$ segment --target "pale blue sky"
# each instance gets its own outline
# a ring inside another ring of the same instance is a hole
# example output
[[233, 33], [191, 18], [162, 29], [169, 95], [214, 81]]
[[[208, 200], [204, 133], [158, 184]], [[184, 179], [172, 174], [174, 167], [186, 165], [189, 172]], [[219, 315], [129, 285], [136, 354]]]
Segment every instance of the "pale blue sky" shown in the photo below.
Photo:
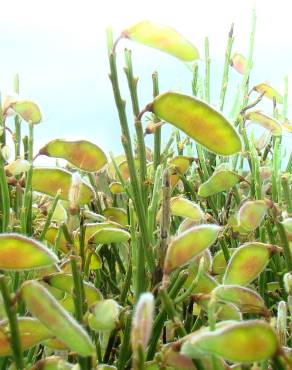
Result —
[[[140, 1], [126, 0], [120, 1], [66, 0], [34, 1], [36, 0], [12, 1], [1, 4], [0, 25], [0, 89], [3, 95], [12, 91], [13, 75], [19, 72], [21, 96], [36, 101], [42, 108], [44, 120], [36, 129], [37, 148], [54, 138], [61, 137], [70, 139], [79, 138], [86, 138], [98, 144], [106, 151], [112, 150], [118, 154], [120, 150], [120, 131], [107, 74], [108, 68], [105, 40], [105, 30], [108, 25], [112, 25], [115, 36], [124, 28], [141, 20], [148, 19], [172, 26], [191, 40], [198, 48], [203, 56], [204, 37], [209, 35], [212, 63], [212, 79], [217, 90], [221, 81], [226, 39], [231, 23], [235, 22], [235, 39], [234, 50], [243, 54], [247, 53], [252, 7], [256, 4], [258, 22], [256, 35], [255, 68], [253, 75], [253, 83], [269, 82], [281, 91], [285, 73], [292, 79], [292, 42], [290, 29], [292, 8], [290, 1], [243, 1], [216, 0], [192, 1], [185, 0], [175, 1]], [[136, 74], [140, 76], [140, 87], [141, 107], [151, 100], [151, 73], [155, 70], [159, 71], [161, 91], [172, 89], [190, 93], [190, 75], [185, 65], [174, 58], [163, 53], [124, 41], [118, 46], [120, 67], [123, 67], [123, 48], [127, 47], [133, 49], [133, 61]], [[220, 91], [215, 91], [213, 97], [214, 104]], [[235, 83], [238, 79], [234, 71], [231, 76]], [[121, 69], [121, 78], [124, 83], [124, 76]], [[127, 97], [126, 88], [123, 96]], [[230, 90], [230, 97], [235, 91]]]

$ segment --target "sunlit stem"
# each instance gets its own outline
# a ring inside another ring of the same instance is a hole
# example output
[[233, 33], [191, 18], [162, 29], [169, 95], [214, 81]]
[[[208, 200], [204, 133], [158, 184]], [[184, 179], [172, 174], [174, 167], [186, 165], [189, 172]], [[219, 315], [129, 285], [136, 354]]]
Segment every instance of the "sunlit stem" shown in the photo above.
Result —
[[207, 103], [210, 103], [210, 65], [211, 61], [209, 53], [209, 40], [206, 36], [205, 41], [205, 99]]
[[[161, 161], [161, 127], [157, 127], [154, 134], [154, 146], [153, 161], [153, 165], [154, 171], [156, 170]], [[158, 74], [159, 73], [155, 72], [152, 75], [153, 92], [153, 96], [154, 98], [159, 95], [159, 91]], [[155, 123], [159, 123], [159, 119], [153, 114], [153, 122]]]
[[234, 39], [233, 34], [234, 23], [233, 25], [232, 23], [228, 36], [228, 41], [226, 50], [225, 55], [225, 60], [223, 74], [221, 86], [220, 97], [220, 110], [223, 111], [224, 107], [225, 98], [228, 84], [229, 67], [230, 65], [231, 53]]

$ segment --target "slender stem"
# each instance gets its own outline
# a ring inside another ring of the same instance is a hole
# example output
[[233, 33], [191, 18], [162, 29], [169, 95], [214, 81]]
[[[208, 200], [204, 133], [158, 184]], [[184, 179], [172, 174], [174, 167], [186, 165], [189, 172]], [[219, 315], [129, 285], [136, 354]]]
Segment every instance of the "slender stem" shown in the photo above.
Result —
[[224, 107], [225, 99], [228, 83], [229, 66], [230, 66], [231, 53], [234, 39], [233, 34], [234, 23], [233, 25], [232, 23], [228, 36], [228, 41], [226, 50], [225, 55], [225, 60], [223, 74], [221, 86], [220, 97], [220, 110], [223, 111]]
[[207, 103], [210, 103], [210, 61], [211, 63], [209, 52], [209, 40], [206, 36], [205, 41], [205, 99]]
[[0, 191], [1, 197], [2, 217], [1, 221], [2, 227], [2, 232], [6, 232], [7, 231], [9, 227], [10, 211], [10, 198], [9, 189], [6, 178], [4, 166], [4, 160], [2, 156], [2, 153], [0, 151]]
[[277, 228], [281, 241], [282, 246], [284, 251], [286, 266], [287, 264], [287, 271], [292, 271], [292, 254], [290, 249], [288, 240], [286, 232], [282, 223], [281, 222], [277, 222], [276, 224]]
[[22, 349], [18, 324], [17, 317], [16, 308], [13, 304], [7, 287], [4, 275], [0, 275], [0, 288], [2, 295], [4, 303], [6, 313], [9, 321], [10, 331], [11, 346], [13, 354], [17, 369], [22, 370], [24, 369], [24, 364], [22, 354]]
[[[153, 165], [154, 171], [156, 170], [161, 161], [161, 127], [157, 127], [154, 133], [154, 146], [153, 161]], [[153, 98], [154, 98], [159, 95], [159, 90], [158, 75], [157, 71], [152, 74], [153, 94]], [[159, 123], [159, 119], [153, 114], [153, 120], [155, 123]]]
[[61, 190], [59, 190], [56, 195], [54, 199], [51, 207], [48, 213], [45, 224], [44, 225], [43, 229], [40, 235], [39, 240], [42, 241], [44, 240], [45, 236], [50, 224], [55, 210], [57, 205], [60, 198], [61, 192]]

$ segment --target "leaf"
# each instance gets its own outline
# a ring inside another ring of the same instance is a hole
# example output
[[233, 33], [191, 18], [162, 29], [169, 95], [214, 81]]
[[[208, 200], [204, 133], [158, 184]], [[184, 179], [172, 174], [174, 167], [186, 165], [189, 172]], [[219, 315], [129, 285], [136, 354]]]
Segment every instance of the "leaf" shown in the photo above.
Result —
[[119, 243], [123, 243], [127, 242], [130, 238], [130, 234], [126, 231], [122, 229], [114, 228], [102, 228], [101, 230], [97, 231], [94, 235], [94, 239], [95, 243], [102, 244]]
[[266, 129], [274, 136], [281, 136], [282, 134], [282, 127], [280, 123], [274, 118], [258, 110], [256, 111], [251, 111], [249, 112], [245, 115], [246, 119], [251, 121], [251, 123], [257, 123], [261, 126]]
[[19, 114], [21, 118], [25, 120], [26, 122], [34, 124], [38, 124], [42, 120], [42, 116], [39, 108], [38, 105], [31, 101], [26, 100], [22, 100], [20, 101], [16, 101], [11, 103], [10, 106], [17, 114]]
[[128, 38], [132, 40], [154, 48], [158, 49], [174, 56], [184, 61], [192, 61], [199, 58], [199, 54], [196, 48], [192, 44], [176, 31], [169, 27], [148, 21], [142, 21], [127, 29], [122, 32], [121, 37]]
[[[39, 192], [44, 193], [53, 197], [55, 196], [59, 189], [61, 189], [61, 193], [60, 198], [64, 200], [68, 200], [69, 191], [71, 186], [72, 181], [72, 177], [71, 173], [63, 169], [57, 168], [34, 167], [33, 171], [32, 182], [32, 186], [33, 190]], [[89, 185], [82, 181], [82, 183], [79, 200], [80, 204], [85, 204], [90, 202], [95, 196], [94, 190]]]
[[275, 97], [276, 102], [282, 104], [283, 104], [283, 98], [274, 88], [270, 86], [266, 83], [262, 83], [257, 85], [252, 89], [261, 94], [264, 93], [264, 96], [268, 98], [273, 100]]
[[236, 322], [214, 331], [194, 333], [188, 336], [181, 349], [181, 353], [192, 358], [197, 358], [206, 355], [214, 355], [222, 357], [227, 360], [234, 362], [247, 363], [262, 361], [266, 360], [275, 355], [278, 349], [278, 344], [276, 334], [270, 325], [265, 322], [257, 320], [252, 320], [243, 322]]
[[18, 234], [0, 234], [0, 268], [6, 270], [22, 270], [37, 269], [52, 265], [58, 262], [57, 256], [49, 249], [46, 246], [35, 240]]
[[227, 170], [222, 169], [222, 170], [215, 171], [211, 177], [205, 182], [201, 184], [198, 190], [198, 195], [199, 195], [203, 197], [208, 197], [210, 196], [221, 192], [230, 189], [239, 182], [242, 181], [242, 177], [233, 171]]
[[87, 333], [73, 317], [69, 315], [66, 311], [44, 287], [36, 281], [31, 280], [22, 284], [21, 289], [21, 295], [29, 311], [41, 321], [55, 336], [66, 344], [71, 350], [75, 351], [82, 356], [91, 356], [94, 352], [94, 346], [90, 338]]
[[205, 249], [211, 246], [215, 241], [221, 228], [216, 225], [207, 224], [205, 225], [200, 225], [189, 229], [182, 233], [177, 237], [173, 239], [169, 245], [167, 250], [166, 255], [164, 266], [164, 272], [167, 274], [171, 272], [174, 269], [183, 265], [188, 262], [193, 258], [200, 253]]
[[170, 200], [170, 210], [172, 215], [191, 219], [196, 221], [200, 221], [204, 218], [204, 214], [199, 205], [187, 199], [180, 196], [176, 197], [172, 197]]
[[239, 73], [243, 75], [245, 74], [247, 67], [247, 65], [246, 58], [242, 55], [238, 53], [235, 53], [232, 58], [230, 62], [230, 65]]
[[236, 284], [244, 286], [248, 284], [254, 280], [264, 269], [269, 261], [271, 254], [281, 249], [277, 247], [270, 244], [266, 244], [258, 242], [251, 242], [247, 243], [236, 249], [229, 262], [225, 273], [223, 279], [223, 284]]
[[[21, 345], [22, 350], [24, 351], [52, 337], [52, 333], [38, 320], [34, 318], [22, 317], [17, 318], [18, 323]], [[0, 356], [12, 355], [11, 340], [9, 332], [9, 324], [7, 320], [5, 320], [0, 322]]]
[[241, 140], [237, 132], [230, 122], [220, 113], [204, 102], [192, 97], [178, 93], [171, 92], [167, 92], [156, 97], [153, 102], [146, 107], [147, 110], [152, 112], [160, 118], [172, 124], [184, 132], [190, 137], [211, 151], [217, 154], [226, 156], [238, 153], [242, 148]]
[[65, 159], [73, 165], [82, 170], [90, 172], [96, 172], [103, 168], [107, 161], [106, 155], [104, 153], [98, 146], [86, 140], [70, 141], [60, 139], [56, 139], [51, 141], [42, 148], [40, 149], [39, 154], [49, 156], [47, 157], [61, 158]]
[[265, 316], [269, 316], [269, 312], [262, 297], [257, 293], [249, 288], [243, 287], [239, 285], [220, 285], [213, 290], [212, 295], [216, 297], [219, 300], [225, 302], [232, 303], [238, 307], [242, 313], [248, 313], [261, 314]]
[[239, 210], [238, 215], [238, 220], [239, 226], [243, 228], [246, 232], [250, 232], [256, 229], [261, 223], [266, 214], [267, 210], [271, 207], [270, 206], [265, 200], [256, 200], [254, 201], [248, 201], [243, 204]]

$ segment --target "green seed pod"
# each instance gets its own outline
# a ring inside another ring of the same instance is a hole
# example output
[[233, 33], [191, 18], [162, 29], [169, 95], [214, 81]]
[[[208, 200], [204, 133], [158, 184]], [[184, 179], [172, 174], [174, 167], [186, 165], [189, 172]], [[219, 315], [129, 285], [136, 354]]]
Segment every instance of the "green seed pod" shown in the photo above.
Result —
[[51, 333], [68, 345], [69, 348], [83, 356], [91, 356], [94, 352], [94, 346], [90, 338], [87, 333], [73, 317], [69, 315], [49, 292], [40, 284], [36, 281], [31, 280], [22, 284], [21, 289], [21, 295], [25, 303], [28, 310], [41, 321], [42, 324], [48, 328]]
[[23, 270], [38, 269], [46, 267], [54, 264], [58, 262], [58, 257], [48, 248], [36, 240], [17, 234], [10, 233], [12, 234], [0, 234], [0, 268], [4, 270]]
[[86, 226], [85, 231], [85, 244], [86, 244], [92, 239], [93, 239], [96, 234], [101, 230], [105, 228], [110, 228], [121, 229], [122, 227], [120, 224], [109, 221], [105, 221], [107, 222], [93, 223], [89, 223], [84, 226]]
[[277, 321], [276, 328], [280, 344], [283, 346], [286, 345], [286, 341], [287, 323], [287, 309], [286, 304], [284, 301], [280, 301], [278, 305], [277, 316]]
[[246, 58], [242, 55], [238, 53], [235, 53], [232, 58], [230, 62], [230, 65], [239, 73], [243, 75], [245, 74], [247, 67], [247, 63]]
[[147, 110], [152, 112], [160, 118], [172, 124], [176, 127], [180, 129], [193, 139], [204, 146], [211, 151], [217, 154], [226, 156], [238, 153], [242, 148], [241, 140], [237, 132], [230, 122], [220, 113], [207, 104], [195, 98], [178, 93], [171, 92], [167, 92], [156, 97], [153, 102], [146, 107]]
[[107, 227], [108, 228], [103, 228], [95, 233], [94, 235], [94, 239], [95, 243], [102, 244], [119, 243], [123, 243], [127, 242], [130, 238], [130, 233], [122, 229], [115, 228], [111, 228]]
[[278, 349], [278, 344], [276, 334], [269, 324], [265, 322], [257, 320], [252, 320], [243, 322], [237, 322], [224, 328], [214, 330], [214, 331], [194, 333], [188, 336], [187, 340], [182, 344], [181, 353], [191, 358], [198, 358], [204, 355], [214, 355], [222, 357], [227, 360], [234, 362], [249, 363], [266, 360], [275, 355]]
[[[203, 271], [200, 275], [196, 285], [194, 287], [192, 291], [192, 294], [207, 294], [211, 292], [218, 285], [214, 278], [205, 271]], [[188, 277], [185, 283], [185, 287], [188, 288], [196, 278], [198, 271], [199, 266], [197, 262], [195, 261], [190, 264], [190, 265], [188, 269]]]
[[[216, 252], [213, 258], [212, 269], [212, 273], [216, 275], [219, 275], [224, 274], [224, 273], [226, 269], [227, 265], [224, 254], [222, 249], [221, 249], [217, 252]], [[231, 256], [232, 256], [236, 249], [237, 248], [229, 248], [229, 252]]]
[[204, 214], [199, 205], [187, 199], [180, 196], [176, 197], [174, 197], [170, 199], [170, 210], [172, 215], [174, 216], [178, 216], [191, 219], [196, 221], [200, 221], [204, 218]]
[[164, 346], [162, 354], [163, 358], [163, 363], [169, 366], [172, 368], [183, 370], [196, 370], [196, 368], [190, 358], [181, 354], [181, 353], [176, 350], [175, 344], [168, 344]]
[[281, 250], [280, 248], [272, 245], [258, 242], [250, 242], [252, 243], [247, 243], [236, 249], [229, 262], [225, 273], [223, 279], [223, 284], [236, 284], [244, 286], [248, 284], [254, 280], [264, 269], [269, 261], [269, 259], [272, 254]]
[[27, 122], [29, 123], [36, 124], [40, 123], [42, 119], [42, 116], [39, 108], [38, 105], [31, 101], [25, 100], [21, 100], [23, 101], [16, 101], [11, 103], [10, 106], [19, 116]]
[[280, 123], [277, 120], [270, 116], [258, 110], [256, 111], [252, 111], [248, 112], [245, 116], [247, 120], [250, 120], [252, 124], [253, 123], [258, 124], [269, 131], [273, 136], [281, 136], [282, 134], [282, 127]]
[[262, 83], [257, 85], [252, 89], [254, 90], [261, 94], [264, 93], [264, 96], [272, 100], [275, 99], [277, 103], [282, 104], [283, 104], [283, 97], [273, 88], [267, 84], [266, 83]]
[[78, 168], [85, 171], [91, 172], [95, 172], [100, 170], [107, 163], [107, 159], [105, 154], [99, 147], [92, 143], [88, 141], [84, 140], [72, 141], [68, 141], [60, 139], [56, 139], [51, 141], [39, 150], [39, 155], [45, 155], [49, 157], [58, 158], [62, 158], [66, 160]]
[[[45, 235], [45, 239], [50, 245], [54, 246], [56, 241], [56, 239], [58, 232], [59, 229], [57, 227], [51, 226], [50, 226], [47, 231]], [[59, 243], [59, 247], [62, 252], [67, 253], [69, 250], [67, 241], [62, 231]]]
[[128, 220], [127, 213], [124, 209], [120, 208], [111, 207], [104, 209], [104, 211], [103, 212], [105, 217], [110, 221], [112, 221], [124, 226], [127, 226], [128, 224]]
[[172, 270], [185, 264], [197, 255], [201, 253], [205, 249], [211, 246], [216, 240], [221, 227], [215, 225], [207, 224], [205, 225], [199, 225], [187, 230], [172, 240], [168, 247], [165, 260], [164, 266], [164, 270], [165, 274], [169, 274]]
[[182, 156], [177, 156], [171, 159], [168, 163], [170, 167], [170, 181], [171, 187], [175, 187], [179, 180], [179, 175], [177, 174], [182, 174], [186, 173], [190, 166], [193, 161], [193, 158], [180, 155]]
[[140, 345], [143, 350], [146, 350], [148, 342], [151, 336], [153, 320], [154, 310], [154, 298], [152, 293], [144, 293], [140, 295], [140, 296], [135, 308], [135, 310], [132, 322], [131, 339], [132, 348], [134, 353], [136, 353]]
[[91, 308], [91, 312], [88, 317], [88, 323], [91, 329], [98, 331], [108, 331], [112, 330], [117, 326], [121, 309], [121, 308], [115, 300], [111, 299], [106, 299], [108, 300], [103, 300], [98, 302]]
[[260, 295], [254, 291], [248, 288], [237, 285], [220, 285], [213, 290], [212, 294], [217, 300], [225, 302], [231, 303], [238, 307], [242, 313], [250, 313], [261, 314], [265, 316], [269, 316], [269, 312], [265, 305], [264, 301]]
[[[242, 320], [242, 315], [238, 307], [235, 305], [231, 303], [227, 302], [215, 302], [214, 305], [214, 316], [216, 320], [216, 321], [231, 320], [235, 321]], [[210, 294], [195, 294], [194, 297], [195, 301], [204, 311], [208, 313], [209, 305], [212, 295]]]
[[125, 191], [123, 185], [119, 182], [112, 182], [109, 186], [109, 188], [112, 194], [117, 194], [124, 193]]
[[201, 197], [206, 197], [228, 190], [242, 180], [242, 177], [240, 176], [236, 173], [232, 171], [228, 170], [225, 170], [221, 169], [223, 170], [218, 170], [213, 173], [213, 174], [205, 183], [201, 184], [198, 190], [198, 195], [203, 196]]
[[267, 211], [270, 207], [270, 206], [267, 201], [263, 200], [257, 200], [253, 201], [248, 201], [243, 204], [239, 210], [238, 215], [238, 222], [239, 226], [246, 230], [248, 232], [250, 232], [256, 229], [261, 223], [267, 212]]
[[[60, 198], [64, 200], [68, 200], [69, 192], [71, 185], [72, 181], [72, 177], [71, 173], [65, 170], [58, 168], [47, 168], [35, 167], [33, 170], [32, 183], [32, 187], [34, 191], [44, 193], [53, 197], [55, 196], [59, 189], [61, 189], [61, 193]], [[82, 185], [80, 190], [79, 203], [84, 204], [89, 203], [95, 196], [94, 190], [89, 185], [82, 181]]]
[[121, 33], [121, 37], [130, 39], [134, 41], [156, 49], [160, 50], [176, 57], [184, 61], [192, 61], [199, 58], [198, 50], [194, 46], [175, 30], [169, 27], [148, 21], [143, 21], [125, 30]]
[[51, 356], [40, 360], [35, 363], [31, 370], [68, 370], [73, 369], [74, 365], [65, 361], [61, 357], [57, 356]]

